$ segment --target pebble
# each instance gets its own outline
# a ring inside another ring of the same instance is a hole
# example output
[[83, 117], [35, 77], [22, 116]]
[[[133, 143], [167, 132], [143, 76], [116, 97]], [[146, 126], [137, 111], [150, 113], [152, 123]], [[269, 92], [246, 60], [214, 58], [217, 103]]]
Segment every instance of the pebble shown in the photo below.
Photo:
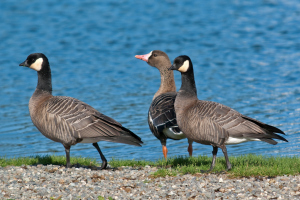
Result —
[[188, 174], [182, 175], [153, 178], [152, 174], [157, 171], [156, 167], [147, 166], [143, 168], [125, 167], [119, 167], [118, 169], [96, 170], [83, 167], [66, 169], [64, 166], [50, 165], [39, 165], [35, 166], [14, 166], [0, 167], [0, 199], [60, 199], [64, 200], [81, 199], [102, 199], [100, 197], [116, 199], [215, 199], [219, 200], [224, 199], [300, 199], [300, 176], [257, 177], [243, 178], [231, 178], [226, 174], [196, 174], [192, 175]]

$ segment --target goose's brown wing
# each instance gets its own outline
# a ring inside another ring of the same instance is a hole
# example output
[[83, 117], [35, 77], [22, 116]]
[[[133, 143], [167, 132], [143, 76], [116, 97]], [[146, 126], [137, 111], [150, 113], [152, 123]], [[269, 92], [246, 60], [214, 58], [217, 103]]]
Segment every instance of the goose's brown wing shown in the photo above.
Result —
[[199, 100], [197, 104], [197, 109], [200, 115], [204, 117], [208, 117], [217, 123], [223, 128], [229, 132], [229, 136], [239, 138], [248, 138], [259, 139], [266, 142], [273, 144], [278, 143], [275, 141], [271, 138], [279, 139], [284, 141], [288, 141], [286, 139], [274, 133], [279, 133], [284, 134], [284, 132], [277, 128], [263, 123], [259, 121], [243, 115], [231, 108], [216, 102], [204, 101]]
[[211, 118], [206, 116], [196, 115], [192, 112], [188, 112], [185, 117], [182, 118], [180, 123], [181, 127], [184, 132], [189, 134], [188, 138], [194, 141], [198, 142], [202, 144], [217, 146], [219, 147], [221, 145], [228, 139], [229, 135], [228, 131], [223, 128], [216, 122]]
[[49, 116], [49, 121], [52, 125], [56, 126], [56, 131], [57, 137], [63, 138], [66, 134], [71, 136], [80, 141], [94, 142], [102, 140], [140, 146], [142, 143], [141, 139], [131, 131], [125, 128], [119, 123], [113, 119], [109, 117], [104, 115], [93, 108], [87, 104], [76, 99], [69, 97], [56, 96], [52, 98], [47, 101], [47, 113]]

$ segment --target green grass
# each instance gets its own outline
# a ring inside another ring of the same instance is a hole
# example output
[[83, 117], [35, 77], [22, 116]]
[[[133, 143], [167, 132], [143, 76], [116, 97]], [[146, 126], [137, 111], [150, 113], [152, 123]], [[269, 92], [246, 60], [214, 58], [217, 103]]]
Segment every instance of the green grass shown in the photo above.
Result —
[[[258, 155], [250, 154], [236, 157], [230, 157], [229, 159], [232, 165], [232, 170], [227, 173], [234, 177], [249, 176], [268, 176], [291, 175], [295, 175], [300, 174], [300, 157], [269, 157]], [[155, 161], [156, 162], [148, 161], [122, 160], [113, 159], [109, 162], [112, 167], [129, 166], [144, 166], [148, 165], [158, 167], [158, 171], [153, 174], [154, 177], [175, 176], [178, 174], [192, 174], [201, 173], [201, 170], [207, 170], [210, 168], [212, 157], [205, 156], [191, 157], [184, 157], [180, 156], [170, 158], [169, 157], [167, 161], [163, 159]], [[226, 170], [226, 163], [224, 157], [217, 157], [216, 164], [214, 170], [211, 172], [218, 172]]]
[[[249, 154], [236, 157], [230, 157], [229, 159], [232, 165], [232, 170], [227, 173], [233, 177], [252, 176], [267, 176], [292, 175], [296, 175], [300, 174], [300, 157], [269, 157], [258, 155]], [[122, 166], [143, 167], [147, 165], [154, 167], [157, 167], [157, 171], [150, 176], [155, 177], [175, 176], [179, 174], [192, 174], [201, 173], [201, 170], [208, 170], [211, 164], [212, 158], [207, 156], [189, 157], [177, 156], [179, 157], [170, 157], [168, 160], [160, 159], [156, 161], [134, 160], [128, 160], [112, 159], [109, 163], [114, 169]], [[0, 166], [4, 167], [10, 165], [18, 166], [25, 165], [32, 165], [41, 164], [45, 165], [49, 164], [60, 165], [66, 165], [65, 156], [58, 156], [50, 155], [48, 156], [20, 157], [21, 158], [6, 158], [4, 157], [0, 158]], [[100, 163], [97, 163], [95, 159], [79, 157], [71, 157], [71, 163], [87, 166], [100, 166]], [[224, 157], [218, 157], [216, 163], [215, 167], [212, 173], [217, 173], [226, 169], [226, 165]]]
[[[100, 196], [98, 196], [98, 200], [106, 200], [104, 197]], [[113, 200], [113, 198], [112, 197], [108, 197], [108, 200]]]

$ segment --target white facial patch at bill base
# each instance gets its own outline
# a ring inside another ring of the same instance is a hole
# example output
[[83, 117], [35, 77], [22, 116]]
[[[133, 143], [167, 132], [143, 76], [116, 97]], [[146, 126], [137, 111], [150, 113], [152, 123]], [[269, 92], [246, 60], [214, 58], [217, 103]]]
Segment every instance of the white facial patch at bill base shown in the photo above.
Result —
[[180, 68], [178, 68], [178, 71], [182, 72], [186, 72], [188, 70], [189, 66], [189, 60], [186, 60]]
[[153, 51], [151, 51], [151, 52], [143, 56], [145, 56], [145, 61], [148, 62], [149, 58], [152, 54]]
[[37, 71], [40, 71], [42, 67], [43, 59], [44, 58], [39, 58], [32, 64], [31, 64], [29, 68], [33, 69]]

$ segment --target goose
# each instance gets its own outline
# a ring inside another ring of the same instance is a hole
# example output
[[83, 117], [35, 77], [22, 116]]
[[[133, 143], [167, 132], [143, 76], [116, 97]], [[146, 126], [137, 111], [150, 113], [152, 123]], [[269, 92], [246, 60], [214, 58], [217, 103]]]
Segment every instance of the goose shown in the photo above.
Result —
[[[151, 131], [156, 138], [161, 141], [163, 154], [166, 160], [168, 151], [166, 145], [166, 140], [169, 139], [178, 140], [186, 138], [182, 131], [179, 129], [176, 121], [176, 117], [174, 108], [174, 104], [176, 95], [176, 88], [175, 84], [173, 71], [167, 70], [171, 66], [171, 62], [168, 56], [165, 52], [158, 50], [154, 50], [149, 53], [144, 55], [136, 55], [135, 57], [142, 60], [147, 62], [151, 66], [155, 67], [159, 70], [161, 77], [161, 82], [160, 86], [158, 90], [155, 94], [152, 100], [148, 113], [148, 124]], [[193, 149], [192, 146], [193, 140], [188, 140], [189, 145], [188, 148], [189, 155], [192, 156]]]
[[56, 142], [63, 143], [61, 144], [65, 147], [67, 168], [71, 168], [70, 159], [70, 150], [71, 146], [80, 143], [92, 143], [99, 153], [102, 160], [101, 170], [107, 168], [107, 161], [100, 148], [97, 142], [100, 141], [106, 141], [115, 142], [138, 146], [142, 144], [141, 138], [129, 130], [113, 119], [101, 113], [89, 105], [81, 101], [71, 97], [61, 96], [53, 96], [52, 94], [51, 71], [48, 59], [43, 53], [33, 53], [28, 56], [26, 60], [18, 65], [27, 67], [37, 71], [38, 79], [37, 86], [29, 102], [29, 110], [31, 119], [33, 123], [44, 136]]
[[186, 137], [198, 143], [213, 146], [212, 156], [213, 154], [212, 162], [209, 171], [213, 170], [215, 164], [218, 148], [222, 149], [226, 162], [227, 170], [231, 170], [231, 165], [228, 158], [226, 146], [228, 144], [236, 144], [248, 141], [262, 141], [274, 145], [278, 143], [272, 139], [277, 139], [288, 142], [285, 138], [274, 133], [286, 134], [282, 130], [241, 114], [233, 109], [219, 103], [208, 101], [199, 100], [197, 97], [197, 92], [194, 78], [193, 65], [190, 58], [186, 55], [175, 58], [173, 65], [168, 69], [181, 72], [182, 85], [176, 96], [174, 107], [175, 107], [176, 117], [179, 128], [185, 133]]

